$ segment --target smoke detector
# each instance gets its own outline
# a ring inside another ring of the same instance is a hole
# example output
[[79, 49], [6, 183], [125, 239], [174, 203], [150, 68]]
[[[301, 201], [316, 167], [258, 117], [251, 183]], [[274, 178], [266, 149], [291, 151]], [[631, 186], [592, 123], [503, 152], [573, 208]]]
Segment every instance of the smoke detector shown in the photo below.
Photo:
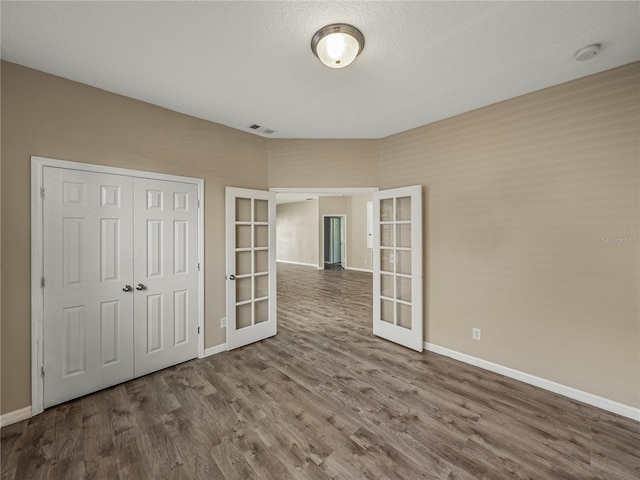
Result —
[[594, 44], [583, 48], [579, 50], [575, 54], [575, 59], [578, 61], [584, 61], [589, 60], [596, 56], [600, 53], [601, 48], [601, 44]]

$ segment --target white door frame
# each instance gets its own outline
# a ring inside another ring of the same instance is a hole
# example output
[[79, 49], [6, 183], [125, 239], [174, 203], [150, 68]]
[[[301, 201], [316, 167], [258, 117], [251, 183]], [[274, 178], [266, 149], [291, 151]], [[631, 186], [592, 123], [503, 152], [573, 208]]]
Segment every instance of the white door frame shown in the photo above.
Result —
[[204, 355], [204, 179], [180, 176], [68, 161], [42, 157], [32, 156], [31, 161], [31, 360], [32, 398], [31, 402], [32, 416], [41, 413], [44, 409], [44, 380], [42, 375], [43, 367], [44, 305], [44, 292], [41, 285], [44, 267], [43, 247], [43, 207], [42, 203], [44, 171], [45, 167], [63, 168], [90, 172], [111, 174], [196, 184], [198, 188], [198, 199], [200, 208], [198, 210], [198, 313], [198, 355], [201, 359]]
[[300, 188], [298, 187], [294, 188], [286, 187], [270, 187], [269, 191], [276, 193], [306, 194], [316, 196], [356, 196], [379, 191], [379, 187], [320, 187], [308, 188], [304, 187]]
[[346, 271], [347, 267], [347, 214], [322, 214], [322, 231], [321, 235], [322, 241], [322, 249], [323, 255], [322, 264], [322, 268], [324, 268], [325, 260], [324, 262], [325, 236], [325, 218], [341, 218], [341, 240], [344, 244], [340, 249], [344, 251], [344, 255], [341, 254], [341, 264], [343, 264]]

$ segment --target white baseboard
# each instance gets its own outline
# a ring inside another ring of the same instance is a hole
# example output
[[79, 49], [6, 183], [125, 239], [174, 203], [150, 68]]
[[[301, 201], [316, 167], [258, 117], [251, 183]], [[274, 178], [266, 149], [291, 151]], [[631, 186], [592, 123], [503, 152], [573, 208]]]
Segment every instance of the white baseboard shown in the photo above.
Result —
[[361, 268], [348, 266], [347, 265], [346, 270], [360, 271], [359, 272], [373, 273], [372, 272], [372, 270], [370, 269]]
[[227, 345], [228, 344], [224, 343], [212, 347], [206, 348], [204, 354], [203, 358], [216, 354], [221, 353], [227, 351]]
[[310, 267], [319, 268], [317, 264], [306, 263], [300, 262], [290, 261], [277, 259], [276, 262], [279, 263], [290, 264], [295, 265], [306, 266]]
[[26, 419], [29, 419], [32, 415], [32, 409], [30, 405], [29, 406], [10, 412], [0, 415], [0, 427], [2, 427], [16, 423]]
[[640, 409], [583, 391], [539, 377], [507, 367], [443, 347], [425, 342], [424, 347], [426, 350], [452, 358], [523, 382], [570, 398], [626, 417], [636, 421], [640, 422]]

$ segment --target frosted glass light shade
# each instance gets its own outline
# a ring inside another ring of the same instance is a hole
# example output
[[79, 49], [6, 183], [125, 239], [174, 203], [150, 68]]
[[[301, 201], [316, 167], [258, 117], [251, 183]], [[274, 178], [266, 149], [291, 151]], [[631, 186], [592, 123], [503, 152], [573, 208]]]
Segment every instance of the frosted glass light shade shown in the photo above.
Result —
[[342, 68], [350, 65], [364, 48], [364, 38], [361, 32], [353, 26], [345, 24], [333, 24], [324, 27], [317, 32], [312, 38], [311, 47], [314, 54], [320, 59], [322, 63], [331, 68]]

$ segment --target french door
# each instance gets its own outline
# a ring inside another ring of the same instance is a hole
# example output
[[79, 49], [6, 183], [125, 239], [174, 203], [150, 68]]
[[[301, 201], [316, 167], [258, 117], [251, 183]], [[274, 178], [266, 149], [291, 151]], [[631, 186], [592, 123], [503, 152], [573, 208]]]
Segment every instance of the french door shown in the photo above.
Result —
[[275, 193], [263, 191], [226, 187], [226, 259], [227, 351], [273, 336], [277, 333], [276, 300], [275, 222]]
[[198, 188], [196, 184], [156, 180], [54, 167], [43, 167], [43, 362], [44, 384], [43, 406], [47, 407], [195, 357], [198, 352], [198, 237], [197, 232]]
[[413, 186], [380, 191], [372, 193], [373, 208], [373, 334], [421, 352], [423, 348], [422, 261], [422, 211], [421, 186]]

